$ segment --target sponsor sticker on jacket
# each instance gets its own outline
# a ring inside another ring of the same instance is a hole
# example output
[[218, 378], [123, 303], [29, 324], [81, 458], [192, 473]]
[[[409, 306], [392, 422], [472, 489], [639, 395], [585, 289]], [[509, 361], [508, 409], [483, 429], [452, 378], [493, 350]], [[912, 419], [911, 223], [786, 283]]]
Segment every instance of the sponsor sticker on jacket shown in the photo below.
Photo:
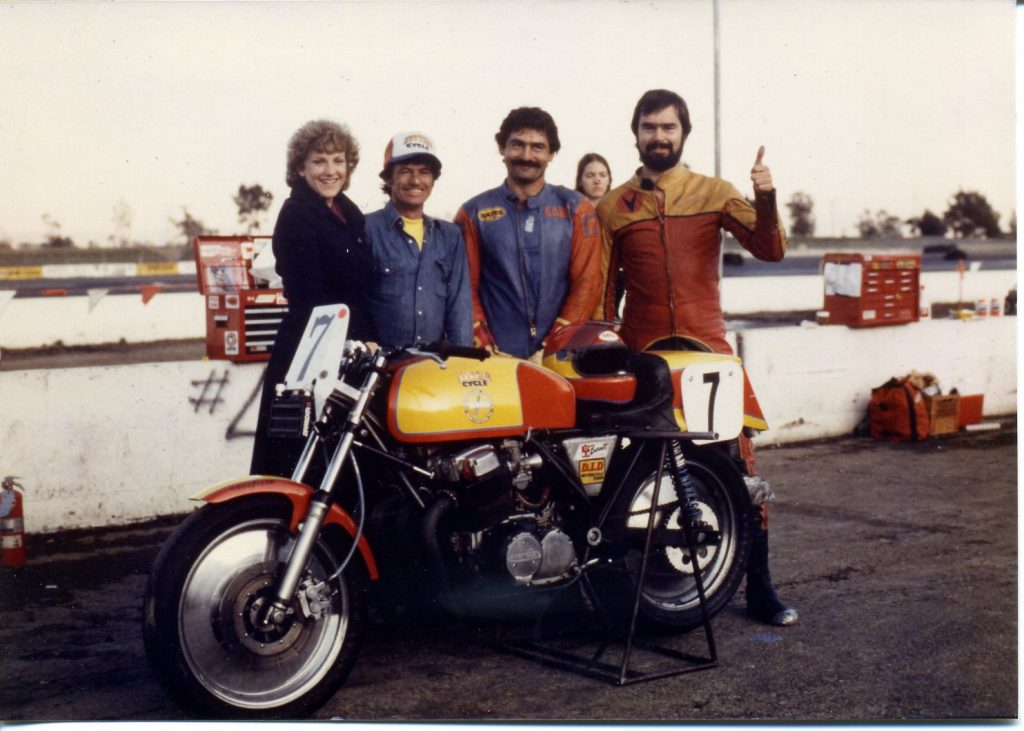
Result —
[[483, 209], [478, 212], [477, 216], [480, 221], [486, 223], [495, 222], [502, 219], [506, 214], [505, 208], [499, 207], [493, 207], [491, 208]]

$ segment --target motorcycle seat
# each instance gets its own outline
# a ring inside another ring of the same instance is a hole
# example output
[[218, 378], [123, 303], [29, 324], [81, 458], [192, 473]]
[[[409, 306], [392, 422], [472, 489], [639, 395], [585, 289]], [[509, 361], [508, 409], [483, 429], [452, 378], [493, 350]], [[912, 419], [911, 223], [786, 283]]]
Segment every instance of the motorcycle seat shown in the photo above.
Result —
[[626, 403], [619, 403], [581, 398], [577, 400], [577, 427], [590, 429], [623, 428], [666, 430], [678, 430], [671, 406], [674, 394], [669, 366], [663, 358], [647, 353], [628, 353], [625, 369], [635, 377], [636, 385], [634, 397]]

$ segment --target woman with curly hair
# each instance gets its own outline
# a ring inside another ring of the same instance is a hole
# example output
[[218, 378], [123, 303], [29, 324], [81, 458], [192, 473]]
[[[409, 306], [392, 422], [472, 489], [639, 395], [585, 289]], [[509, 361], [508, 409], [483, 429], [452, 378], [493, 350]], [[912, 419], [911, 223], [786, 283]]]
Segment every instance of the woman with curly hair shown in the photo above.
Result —
[[364, 216], [344, 193], [359, 159], [359, 146], [346, 126], [325, 120], [315, 120], [307, 123], [295, 132], [288, 145], [286, 180], [292, 191], [278, 215], [272, 240], [277, 272], [282, 278], [289, 309], [277, 334], [264, 379], [251, 466], [252, 474], [290, 476], [305, 442], [299, 438], [268, 437], [269, 412], [276, 384], [284, 379], [313, 307], [342, 302], [350, 308], [349, 338], [375, 342], [376, 334], [364, 301], [364, 287], [372, 272], [372, 256], [364, 237]]

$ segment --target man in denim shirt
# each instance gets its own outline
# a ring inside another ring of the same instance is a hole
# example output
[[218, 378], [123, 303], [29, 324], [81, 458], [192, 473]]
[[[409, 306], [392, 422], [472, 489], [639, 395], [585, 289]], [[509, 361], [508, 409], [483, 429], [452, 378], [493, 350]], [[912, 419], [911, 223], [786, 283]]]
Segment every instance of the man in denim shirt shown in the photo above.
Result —
[[425, 216], [423, 210], [442, 168], [430, 138], [419, 132], [399, 133], [388, 143], [382, 173], [382, 190], [391, 197], [386, 207], [366, 216], [366, 235], [370, 243], [374, 260], [374, 271], [367, 297], [381, 344], [394, 347], [445, 340], [455, 345], [472, 345], [472, 305], [465, 247], [461, 233], [454, 224]]

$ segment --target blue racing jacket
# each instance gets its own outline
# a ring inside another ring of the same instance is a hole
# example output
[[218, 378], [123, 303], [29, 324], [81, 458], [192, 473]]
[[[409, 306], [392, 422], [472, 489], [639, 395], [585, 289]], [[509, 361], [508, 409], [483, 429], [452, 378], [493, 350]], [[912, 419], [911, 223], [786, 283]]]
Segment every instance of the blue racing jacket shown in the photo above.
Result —
[[455, 219], [465, 239], [473, 298], [475, 334], [477, 345], [495, 345], [503, 352], [526, 359], [540, 348], [556, 321], [572, 322], [588, 319], [597, 305], [602, 290], [600, 236], [593, 206], [579, 193], [564, 187], [548, 184], [535, 196], [520, 202], [506, 183], [475, 197], [463, 205]]
[[473, 315], [465, 249], [459, 229], [452, 223], [424, 216], [424, 238], [422, 251], [411, 236], [405, 233], [400, 215], [390, 201], [384, 209], [367, 215], [365, 233], [370, 245], [374, 262], [373, 273], [366, 291], [367, 301], [381, 344], [393, 347], [446, 340], [453, 344], [471, 346]]

